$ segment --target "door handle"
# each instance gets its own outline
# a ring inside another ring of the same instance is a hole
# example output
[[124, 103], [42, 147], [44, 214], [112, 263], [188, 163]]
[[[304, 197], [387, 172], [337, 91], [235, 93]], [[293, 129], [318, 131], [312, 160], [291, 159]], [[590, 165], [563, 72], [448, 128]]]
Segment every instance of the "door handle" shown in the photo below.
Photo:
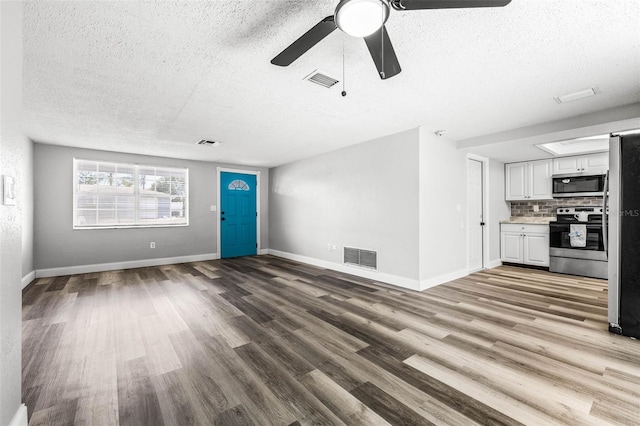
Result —
[[223, 221], [226, 219], [223, 217], [219, 220]]
[[219, 212], [222, 214], [225, 214], [225, 212], [223, 211]]
[[485, 222], [480, 222], [480, 226], [485, 226]]

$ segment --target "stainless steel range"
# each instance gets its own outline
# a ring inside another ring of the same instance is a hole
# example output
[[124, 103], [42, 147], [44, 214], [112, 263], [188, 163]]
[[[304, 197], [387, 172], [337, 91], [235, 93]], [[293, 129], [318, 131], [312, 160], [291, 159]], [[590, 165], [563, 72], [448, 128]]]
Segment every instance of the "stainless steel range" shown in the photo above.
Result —
[[562, 207], [557, 209], [557, 220], [550, 223], [550, 271], [597, 278], [606, 279], [608, 274], [608, 266], [606, 248], [606, 232], [602, 232], [607, 222], [607, 218], [604, 207]]

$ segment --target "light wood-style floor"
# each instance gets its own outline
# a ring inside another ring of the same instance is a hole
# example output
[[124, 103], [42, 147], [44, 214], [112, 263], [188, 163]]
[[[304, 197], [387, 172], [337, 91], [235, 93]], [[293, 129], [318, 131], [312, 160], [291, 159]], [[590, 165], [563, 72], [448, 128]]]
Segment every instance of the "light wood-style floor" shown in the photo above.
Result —
[[98, 424], [103, 425], [269, 425], [332, 424], [363, 425], [391, 424], [414, 425], [541, 425], [640, 424], [640, 342], [607, 333], [607, 282], [506, 266], [483, 272], [418, 293], [269, 256], [262, 256], [119, 271], [38, 279], [23, 294], [23, 399], [29, 408], [30, 425]]

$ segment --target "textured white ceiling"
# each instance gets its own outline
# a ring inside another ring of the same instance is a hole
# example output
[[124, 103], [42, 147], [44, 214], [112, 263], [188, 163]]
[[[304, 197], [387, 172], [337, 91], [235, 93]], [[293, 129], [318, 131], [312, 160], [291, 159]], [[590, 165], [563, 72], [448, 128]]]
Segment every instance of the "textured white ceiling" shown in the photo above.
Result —
[[[70, 1], [27, 2], [24, 13], [24, 71], [25, 129], [33, 141], [144, 154], [268, 166], [273, 166], [417, 126], [430, 130], [447, 129], [447, 136], [457, 141], [640, 102], [640, 8], [638, 0], [514, 0], [505, 8], [400, 12], [393, 10], [387, 26], [403, 71], [396, 77], [381, 81], [363, 41], [336, 31], [286, 69], [269, 64], [272, 58], [324, 17], [332, 14], [337, 0], [269, 1], [228, 0], [220, 1]], [[558, 106], [552, 98], [595, 85], [602, 90], [598, 96]], [[329, 90], [302, 79], [315, 69], [342, 80]], [[221, 148], [195, 145], [202, 138], [225, 142]], [[344, 50], [347, 98], [341, 96]]]

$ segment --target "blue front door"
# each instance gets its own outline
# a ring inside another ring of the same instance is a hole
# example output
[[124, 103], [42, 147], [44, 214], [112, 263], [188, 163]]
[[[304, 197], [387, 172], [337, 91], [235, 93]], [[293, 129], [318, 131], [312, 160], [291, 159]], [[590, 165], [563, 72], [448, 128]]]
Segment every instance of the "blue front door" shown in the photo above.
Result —
[[256, 184], [257, 180], [255, 175], [229, 172], [220, 172], [220, 201], [221, 257], [226, 258], [253, 255], [257, 254], [257, 223]]

